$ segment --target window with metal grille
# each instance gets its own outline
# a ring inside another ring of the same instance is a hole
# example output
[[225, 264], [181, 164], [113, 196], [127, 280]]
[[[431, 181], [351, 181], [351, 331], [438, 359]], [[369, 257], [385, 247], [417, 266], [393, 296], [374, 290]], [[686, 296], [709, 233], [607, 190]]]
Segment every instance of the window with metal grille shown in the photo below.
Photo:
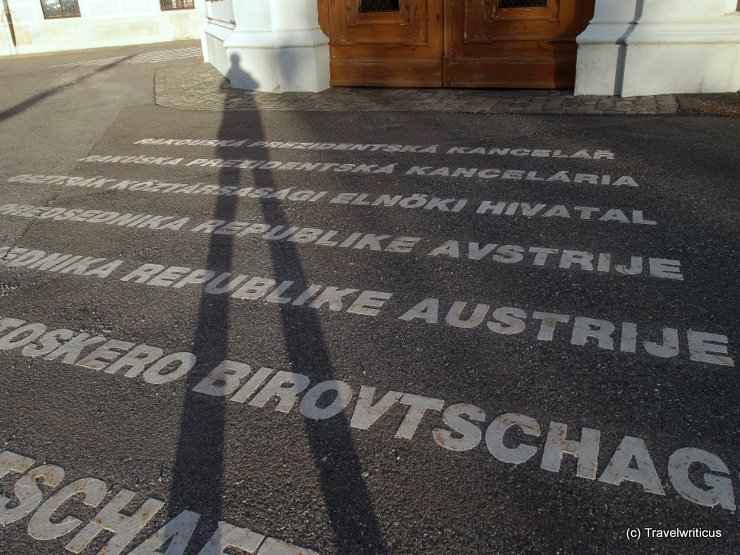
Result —
[[194, 9], [194, 0], [160, 0], [160, 4], [161, 10], [166, 11], [171, 10], [190, 9]]
[[42, 11], [45, 19], [76, 17], [80, 17], [80, 13], [78, 0], [41, 0]]
[[359, 13], [382, 12], [396, 12], [400, 11], [400, 0], [360, 0], [359, 7]]
[[518, 8], [541, 7], [547, 7], [548, 3], [548, 0], [500, 0], [498, 7], [503, 9], [504, 8]]

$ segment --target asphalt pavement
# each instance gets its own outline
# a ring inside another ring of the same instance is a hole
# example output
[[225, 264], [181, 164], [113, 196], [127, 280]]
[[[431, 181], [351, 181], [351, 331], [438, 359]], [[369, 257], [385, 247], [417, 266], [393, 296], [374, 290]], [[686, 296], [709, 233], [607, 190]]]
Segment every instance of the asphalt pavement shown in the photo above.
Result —
[[155, 105], [155, 71], [193, 62], [191, 57], [157, 55], [131, 63], [144, 53], [193, 48], [185, 43], [0, 60], [0, 509], [0, 553], [44, 553], [474, 554], [514, 553], [738, 553], [738, 502], [740, 494], [738, 357], [740, 294], [738, 171], [740, 119], [699, 114], [577, 115], [396, 111], [184, 110]]

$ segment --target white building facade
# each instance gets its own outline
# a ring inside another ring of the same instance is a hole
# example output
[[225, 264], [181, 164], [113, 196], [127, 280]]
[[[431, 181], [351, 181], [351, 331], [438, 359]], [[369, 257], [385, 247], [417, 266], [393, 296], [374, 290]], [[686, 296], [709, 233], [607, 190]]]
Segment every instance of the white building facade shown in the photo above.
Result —
[[328, 88], [330, 79], [329, 42], [319, 25], [317, 0], [213, 0], [206, 2], [206, 24], [203, 31], [202, 42], [205, 61], [210, 63], [229, 79], [233, 87], [272, 92], [306, 91], [317, 92]]
[[320, 91], [332, 85], [548, 88], [574, 88], [576, 94], [633, 96], [674, 93], [737, 92], [740, 88], [740, 0], [0, 0], [0, 56], [201, 38], [205, 58], [238, 87], [271, 92]]
[[[737, 92], [740, 88], [740, 2], [736, 0], [594, 0], [577, 0], [572, 5], [566, 0], [405, 0], [388, 1], [378, 0], [206, 0], [206, 25], [202, 36], [205, 59], [234, 81], [234, 86], [273, 92], [298, 90], [319, 91], [340, 80], [340, 84], [378, 84], [386, 74], [392, 86], [393, 63], [374, 64], [379, 81], [374, 81], [358, 70], [357, 83], [352, 82], [352, 69], [337, 77], [346, 66], [346, 54], [355, 44], [359, 56], [367, 56], [368, 49], [378, 53], [397, 36], [387, 29], [394, 24], [414, 27], [413, 14], [423, 11], [427, 18], [420, 25], [426, 25], [435, 13], [452, 20], [481, 15], [486, 25], [505, 36], [508, 31], [527, 33], [517, 22], [528, 21], [530, 29], [544, 20], [571, 18], [578, 24], [579, 9], [588, 10], [590, 20], [573, 38], [575, 79], [570, 78], [577, 94], [633, 96], [674, 93]], [[525, 80], [497, 81], [494, 74], [527, 61], [515, 59], [498, 60], [494, 51], [499, 37], [487, 35], [483, 23], [460, 30], [460, 36], [472, 37], [480, 43], [488, 40], [491, 47], [491, 60], [478, 52], [463, 60], [468, 68], [478, 63], [490, 74], [479, 86], [528, 86]], [[529, 86], [554, 87], [568, 79], [567, 70], [559, 80], [547, 75], [547, 52], [541, 60], [532, 54], [532, 71], [541, 71], [542, 77]], [[401, 37], [396, 45], [412, 44], [419, 50], [434, 46], [433, 40], [421, 41], [419, 36]], [[439, 50], [442, 71], [455, 71], [454, 52]], [[572, 39], [552, 34], [528, 38], [558, 46]], [[441, 78], [439, 86], [476, 86], [475, 81]], [[567, 68], [567, 54], [551, 57], [553, 68]], [[350, 33], [361, 29], [367, 24], [368, 34], [358, 40]], [[373, 59], [365, 59], [351, 67], [373, 68]], [[437, 31], [424, 28], [427, 37]], [[431, 73], [437, 66], [427, 64]]]
[[597, 0], [594, 17], [586, 30], [578, 38], [579, 47], [575, 90], [579, 94], [634, 96], [671, 93], [702, 93], [737, 92], [740, 88], [740, 0]]
[[198, 38], [204, 22], [204, 0], [0, 0], [0, 55], [27, 54], [181, 40]]

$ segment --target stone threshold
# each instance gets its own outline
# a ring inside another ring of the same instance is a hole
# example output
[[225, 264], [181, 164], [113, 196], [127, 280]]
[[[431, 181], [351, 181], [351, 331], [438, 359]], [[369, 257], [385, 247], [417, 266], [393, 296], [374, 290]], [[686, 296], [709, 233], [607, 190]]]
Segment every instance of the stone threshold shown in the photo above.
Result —
[[197, 61], [189, 61], [158, 69], [155, 78], [155, 98], [158, 105], [174, 109], [217, 111], [231, 110], [260, 111], [333, 111], [377, 112], [410, 111], [497, 114], [643, 115], [668, 115], [684, 112], [690, 115], [702, 115], [740, 117], [740, 105], [737, 101], [738, 95], [661, 95], [626, 98], [595, 96], [573, 96], [572, 91], [550, 90], [429, 89], [353, 88], [339, 87], [318, 93], [290, 93], [276, 94], [232, 89], [226, 79], [210, 65]]

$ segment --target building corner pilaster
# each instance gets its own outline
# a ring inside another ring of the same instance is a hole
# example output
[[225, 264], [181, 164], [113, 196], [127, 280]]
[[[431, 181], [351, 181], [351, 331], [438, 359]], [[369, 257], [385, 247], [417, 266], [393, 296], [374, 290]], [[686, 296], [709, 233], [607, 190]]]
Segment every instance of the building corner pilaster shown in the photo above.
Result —
[[233, 87], [274, 93], [287, 92], [318, 92], [329, 88], [329, 40], [319, 28], [317, 0], [232, 0], [230, 11], [207, 11], [208, 21], [203, 31], [204, 58], [228, 78]]
[[588, 27], [577, 39], [579, 45], [576, 78], [575, 95], [602, 95], [637, 96], [682, 93], [707, 93], [736, 92], [740, 87], [740, 17], [735, 0], [708, 0], [698, 3], [693, 0], [596, 0], [595, 15]]

